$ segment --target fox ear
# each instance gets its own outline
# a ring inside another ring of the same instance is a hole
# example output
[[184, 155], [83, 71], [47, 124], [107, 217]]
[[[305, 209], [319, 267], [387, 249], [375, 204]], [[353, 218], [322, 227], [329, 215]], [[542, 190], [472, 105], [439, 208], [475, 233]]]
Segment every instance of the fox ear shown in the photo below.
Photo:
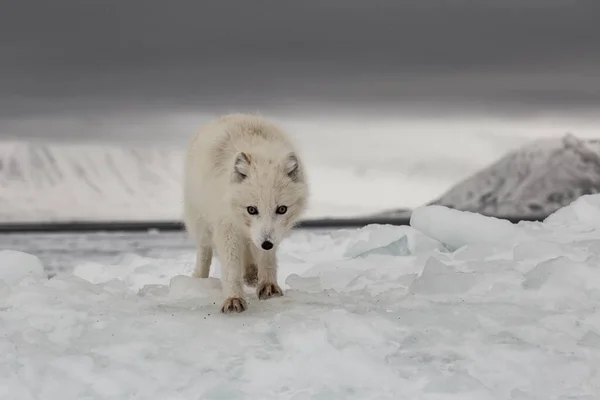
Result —
[[241, 182], [247, 178], [251, 161], [250, 157], [244, 152], [239, 152], [235, 159], [234, 166], [234, 178], [236, 182]]
[[294, 181], [299, 180], [299, 176], [300, 172], [299, 167], [299, 162], [297, 157], [294, 153], [290, 153], [285, 160], [284, 165], [284, 172]]

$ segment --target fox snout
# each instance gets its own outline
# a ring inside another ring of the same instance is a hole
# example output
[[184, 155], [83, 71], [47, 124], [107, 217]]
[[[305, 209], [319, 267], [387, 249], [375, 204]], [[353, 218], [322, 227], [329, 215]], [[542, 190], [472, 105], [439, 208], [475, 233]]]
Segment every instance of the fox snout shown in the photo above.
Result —
[[273, 230], [266, 231], [268, 232], [263, 231], [258, 235], [253, 238], [253, 241], [257, 247], [263, 250], [267, 251], [272, 250], [275, 246], [277, 242], [276, 237], [275, 239]]
[[265, 232], [261, 235], [260, 246], [261, 249], [268, 251], [274, 248], [275, 246], [275, 241], [273, 237], [273, 230], [268, 230], [270, 231]]
[[278, 246], [285, 232], [285, 228], [281, 221], [264, 218], [256, 220], [251, 229], [251, 240], [257, 248], [266, 251], [272, 251]]

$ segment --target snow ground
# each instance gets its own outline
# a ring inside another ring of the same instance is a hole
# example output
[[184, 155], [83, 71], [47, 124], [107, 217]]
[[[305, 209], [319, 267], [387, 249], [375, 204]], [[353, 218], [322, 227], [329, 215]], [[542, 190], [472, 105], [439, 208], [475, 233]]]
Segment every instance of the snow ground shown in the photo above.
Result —
[[[151, 245], [141, 243], [142, 238], [112, 238], [112, 261], [76, 259], [73, 271], [64, 270], [48, 281], [40, 261], [26, 253], [39, 254], [44, 263], [58, 252], [60, 238], [45, 246], [40, 239], [27, 251], [24, 236], [1, 237], [2, 243], [24, 252], [0, 251], [0, 399], [339, 399], [596, 399], [600, 390], [600, 315], [597, 309], [600, 299], [600, 195], [584, 196], [541, 223], [506, 224], [498, 220], [436, 206], [420, 208], [412, 216], [412, 227], [376, 226], [331, 232], [296, 231], [280, 250], [280, 281], [287, 293], [281, 298], [259, 302], [249, 289], [249, 311], [239, 315], [218, 314], [220, 299], [219, 263], [207, 280], [190, 279], [194, 253], [182, 236], [170, 236], [167, 243], [175, 249], [160, 249], [162, 234], [151, 235]], [[95, 243], [111, 243], [110, 235], [98, 235], [70, 245], [91, 252]], [[108, 258], [111, 248], [100, 249]]]

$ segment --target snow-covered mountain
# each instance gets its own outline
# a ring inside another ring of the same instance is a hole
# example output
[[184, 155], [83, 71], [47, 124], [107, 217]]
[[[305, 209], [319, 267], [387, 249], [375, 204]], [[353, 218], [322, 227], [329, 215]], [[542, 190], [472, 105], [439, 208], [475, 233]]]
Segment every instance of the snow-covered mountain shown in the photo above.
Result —
[[[548, 215], [583, 195], [600, 192], [600, 139], [580, 139], [571, 134], [567, 134], [560, 138], [548, 138], [535, 140], [509, 153], [489, 166], [458, 183], [438, 198], [428, 203], [432, 205], [442, 205], [461, 210], [477, 212], [481, 214], [507, 216]], [[411, 209], [402, 208], [374, 214], [379, 217], [410, 217]]]
[[536, 140], [525, 146], [508, 154], [493, 164], [456, 185], [440, 197], [430, 203], [491, 215], [547, 215], [568, 204], [582, 195], [600, 192], [600, 140], [582, 140], [568, 133], [561, 138]]
[[[0, 221], [75, 221], [140, 220], [176, 220], [181, 218], [182, 202], [181, 184], [185, 147], [145, 147], [136, 145], [72, 144], [56, 143], [12, 142], [0, 144]], [[376, 170], [369, 174], [359, 174], [353, 169], [338, 165], [333, 166], [320, 164], [318, 160], [309, 164], [313, 194], [306, 218], [353, 216], [377, 211], [382, 201], [370, 192], [393, 185], [396, 181], [393, 176], [380, 176]]]
[[28, 143], [12, 142], [0, 144], [0, 220], [9, 221], [90, 220], [119, 220], [172, 219], [180, 214], [182, 154], [180, 149], [134, 147], [122, 147], [94, 144], [78, 145], [49, 145], [41, 143]]
[[[49, 144], [29, 142], [0, 143], [0, 221], [103, 220], [171, 220], [181, 218], [181, 183], [184, 150], [180, 148], [98, 145], [100, 144]], [[600, 192], [600, 141], [579, 139], [570, 134], [560, 138], [536, 140], [510, 153], [493, 164], [456, 185], [431, 203], [493, 215], [549, 214], [584, 194]], [[391, 176], [379, 179], [376, 169], [364, 176], [343, 165], [336, 165], [336, 169], [327, 164], [311, 163], [311, 180], [313, 184], [313, 205], [306, 217], [365, 215], [376, 212], [379, 202], [356, 194], [379, 188], [404, 192], [419, 183], [423, 176], [400, 175], [398, 184]], [[410, 210], [406, 208], [378, 214], [376, 216], [410, 216]], [[402, 166], [395, 166], [402, 172]]]

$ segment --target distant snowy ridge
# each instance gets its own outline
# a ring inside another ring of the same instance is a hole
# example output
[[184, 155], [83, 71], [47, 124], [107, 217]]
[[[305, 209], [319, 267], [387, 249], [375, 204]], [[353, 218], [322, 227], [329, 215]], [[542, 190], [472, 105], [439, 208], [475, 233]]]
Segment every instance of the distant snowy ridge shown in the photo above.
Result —
[[569, 134], [557, 139], [543, 139], [535, 141], [505, 156], [490, 166], [458, 184], [432, 203], [462, 210], [472, 211], [490, 215], [527, 215], [536, 214], [547, 215], [569, 204], [581, 195], [600, 193], [600, 140], [583, 140]]
[[[0, 142], [0, 222], [106, 221], [181, 220], [182, 194], [181, 183], [183, 171], [185, 147], [170, 148], [154, 146], [129, 145], [37, 143], [33, 142]], [[393, 177], [359, 176], [353, 170], [338, 166], [333, 167], [312, 162], [308, 166], [313, 191], [311, 206], [305, 215], [306, 219], [327, 216], [340, 217], [378, 211], [378, 204], [376, 196], [359, 196], [367, 188], [374, 189], [395, 184]], [[332, 189], [331, 181], [336, 181], [336, 190]]]
[[126, 147], [94, 144], [78, 145], [48, 145], [41, 143], [11, 143], [0, 143], [0, 220], [9, 221], [90, 220], [145, 220], [151, 215], [156, 219], [169, 219], [178, 218], [180, 211], [180, 184], [182, 168], [182, 151], [177, 149], [132, 146]]
[[[0, 221], [44, 221], [177, 220], [181, 217], [181, 184], [184, 148], [177, 148], [89, 144], [49, 144], [29, 142], [0, 143]], [[600, 192], [600, 140], [582, 140], [570, 134], [560, 138], [537, 140], [508, 154], [493, 164], [461, 182], [429, 204], [492, 215], [514, 215], [549, 214], [566, 205], [582, 195]], [[350, 168], [310, 162], [309, 169], [313, 192], [307, 218], [374, 215], [381, 204], [395, 204], [397, 200], [379, 199], [362, 193], [385, 188], [410, 197], [410, 191], [422, 182], [422, 178], [407, 174], [380, 176], [378, 170], [367, 176], [362, 176]], [[379, 217], [409, 217], [412, 210], [406, 208], [375, 214]]]
[[[571, 134], [567, 134], [561, 138], [538, 139], [508, 154], [488, 167], [457, 184], [437, 199], [428, 204], [433, 205], [441, 205], [460, 210], [476, 212], [487, 215], [509, 216], [548, 215], [583, 195], [600, 193], [600, 140], [592, 139], [580, 139]], [[410, 210], [400, 209], [382, 213], [378, 216], [410, 217]]]

